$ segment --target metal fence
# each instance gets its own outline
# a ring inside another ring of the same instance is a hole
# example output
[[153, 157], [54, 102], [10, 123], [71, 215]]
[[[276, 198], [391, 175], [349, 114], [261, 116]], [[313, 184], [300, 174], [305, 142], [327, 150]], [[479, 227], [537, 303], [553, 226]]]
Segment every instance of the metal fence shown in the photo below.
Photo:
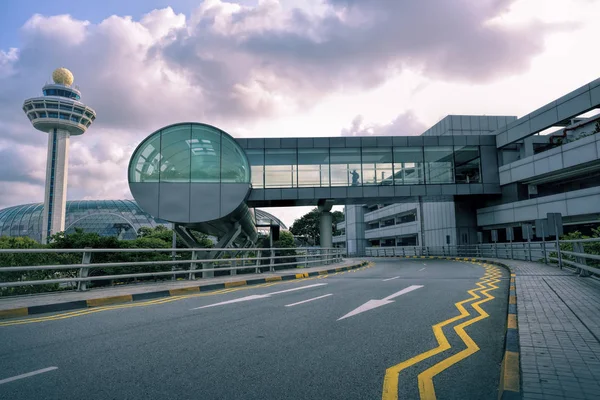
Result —
[[366, 255], [376, 257], [438, 256], [447, 257], [479, 257], [509, 259], [542, 262], [556, 265], [560, 268], [567, 267], [573, 268], [582, 276], [589, 276], [593, 274], [600, 276], [600, 238], [586, 239], [560, 240], [558, 247], [555, 241], [549, 242], [522, 242], [487, 244], [456, 246], [433, 246], [371, 247], [366, 249]]
[[[81, 262], [74, 264], [14, 266], [0, 266], [0, 288], [37, 285], [58, 284], [81, 291], [88, 290], [88, 283], [96, 281], [122, 280], [155, 277], [166, 277], [175, 280], [177, 277], [190, 280], [213, 277], [215, 272], [228, 271], [230, 275], [235, 275], [239, 272], [248, 273], [273, 272], [278, 267], [305, 267], [342, 262], [342, 253], [340, 249], [315, 247], [317, 248], [294, 248], [200, 249], [173, 249], [169, 248], [149, 249], [0, 249], [0, 256], [12, 254], [34, 254], [39, 253], [50, 254], [81, 253]], [[97, 263], [93, 263], [94, 253], [133, 253], [150, 254], [163, 253], [172, 254], [171, 260]], [[143, 267], [157, 267], [164, 270], [136, 273], [118, 273], [120, 269], [133, 269]], [[51, 279], [29, 279], [31, 272], [52, 272]], [[93, 270], [108, 269], [114, 274], [94, 276]], [[220, 259], [211, 258], [210, 253], [223, 252]], [[17, 273], [16, 278], [6, 279], [8, 273]]]

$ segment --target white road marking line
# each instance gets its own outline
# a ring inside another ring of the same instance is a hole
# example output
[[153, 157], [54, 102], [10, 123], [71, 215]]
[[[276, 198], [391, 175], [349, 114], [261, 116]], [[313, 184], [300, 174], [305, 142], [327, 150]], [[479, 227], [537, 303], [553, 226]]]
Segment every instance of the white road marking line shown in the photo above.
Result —
[[395, 276], [397, 277], [394, 277], [382, 280], [385, 281], [383, 282], [388, 281], [400, 278], [400, 276]]
[[421, 268], [418, 272], [422, 271], [426, 268], [424, 267], [425, 268]]
[[301, 290], [313, 287], [317, 287], [326, 285], [329, 283], [317, 283], [319, 284], [315, 284], [299, 287], [290, 289], [274, 292], [267, 294], [267, 296], [269, 296], [275, 294], [285, 293], [294, 291]]
[[275, 292], [259, 295], [252, 295], [230, 300], [208, 305], [194, 308], [190, 310], [195, 310], [223, 305], [241, 302], [254, 300], [258, 299], [267, 298], [275, 294], [279, 294], [284, 293], [315, 287], [323, 286], [329, 283], [319, 283], [317, 284], [309, 285]]
[[392, 299], [415, 290], [419, 289], [423, 287], [423, 285], [413, 285], [384, 298], [380, 300], [374, 299], [375, 300], [370, 300], [342, 317], [338, 319], [338, 321], [346, 318], [351, 317], [378, 307], [393, 303]]
[[331, 294], [327, 294], [325, 295], [309, 299], [295, 303], [291, 304], [285, 305], [285, 307], [292, 307], [301, 304], [324, 298], [331, 296], [333, 295]]
[[383, 300], [388, 301], [393, 299], [402, 295], [421, 288], [424, 286], [422, 285], [412, 285], [391, 295], [381, 300]]
[[50, 367], [38, 370], [23, 374], [0, 380], [0, 385], [3, 384], [11, 382], [17, 380], [26, 378], [40, 374], [58, 369], [58, 367], [52, 366], [54, 367]]

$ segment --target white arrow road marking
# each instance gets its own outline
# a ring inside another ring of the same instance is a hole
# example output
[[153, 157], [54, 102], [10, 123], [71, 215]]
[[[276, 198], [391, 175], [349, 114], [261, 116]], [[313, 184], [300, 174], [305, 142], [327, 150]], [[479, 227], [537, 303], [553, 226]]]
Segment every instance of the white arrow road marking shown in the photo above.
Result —
[[380, 300], [370, 300], [365, 303], [342, 317], [337, 321], [345, 319], [381, 306], [383, 306], [394, 302], [391, 300], [402, 295], [421, 288], [424, 286], [422, 285], [413, 285], [384, 298]]
[[426, 268], [424, 267], [420, 269], [419, 272], [424, 270]]
[[385, 281], [383, 282], [388, 281], [400, 278], [400, 276], [395, 276], [397, 277], [394, 277], [382, 280]]
[[284, 293], [296, 291], [319, 286], [327, 285], [327, 283], [318, 283], [320, 284], [315, 284], [284, 290], [270, 293], [261, 295], [253, 295], [247, 296], [240, 298], [235, 299], [221, 302], [204, 306], [193, 308], [191, 310], [201, 309], [206, 308], [229, 304], [241, 302], [250, 301], [258, 299], [267, 298], [275, 294], [279, 294]]
[[327, 295], [320, 296], [302, 301], [286, 305], [285, 307], [291, 307], [305, 303], [320, 299], [332, 296], [332, 294], [325, 294]]
[[49, 367], [42, 369], [23, 374], [0, 380], [0, 385], [3, 384], [11, 382], [17, 380], [33, 376], [47, 372], [58, 369], [58, 367], [52, 366], [54, 367]]

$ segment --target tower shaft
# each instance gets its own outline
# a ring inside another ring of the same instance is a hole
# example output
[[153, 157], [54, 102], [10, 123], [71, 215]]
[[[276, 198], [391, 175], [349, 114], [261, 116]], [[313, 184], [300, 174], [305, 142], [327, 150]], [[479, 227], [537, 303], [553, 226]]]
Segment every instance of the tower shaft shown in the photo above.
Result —
[[55, 128], [48, 132], [48, 143], [46, 177], [42, 234], [42, 243], [47, 243], [49, 235], [59, 232], [64, 231], [65, 227], [66, 199], [68, 168], [69, 143], [70, 133], [66, 130]]

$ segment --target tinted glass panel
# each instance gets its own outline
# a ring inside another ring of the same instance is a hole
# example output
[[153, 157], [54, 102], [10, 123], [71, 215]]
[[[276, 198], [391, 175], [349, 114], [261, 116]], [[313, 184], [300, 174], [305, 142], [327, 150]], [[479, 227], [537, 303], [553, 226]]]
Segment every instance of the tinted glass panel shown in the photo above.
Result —
[[479, 183], [481, 180], [479, 146], [454, 146], [455, 172], [456, 183]]
[[396, 185], [407, 185], [422, 184], [424, 183], [423, 160], [423, 149], [420, 147], [396, 147], [393, 149], [394, 167], [394, 180]]
[[393, 174], [392, 151], [390, 148], [362, 148], [362, 155], [363, 185], [393, 185]]
[[331, 148], [330, 151], [331, 186], [356, 186], [362, 184], [361, 173], [361, 155], [360, 148]]
[[329, 186], [329, 149], [298, 149], [298, 187], [320, 187]]
[[297, 166], [296, 149], [265, 149], [265, 188], [292, 187], [296, 187], [296, 168]]
[[191, 139], [186, 144], [191, 152], [191, 182], [219, 182], [220, 178], [221, 154], [221, 133], [212, 128], [199, 125], [192, 125]]
[[251, 170], [252, 188], [264, 188], [264, 149], [246, 149], [245, 151], [250, 165]]
[[136, 152], [132, 161], [129, 179], [133, 182], [159, 182], [160, 154], [160, 147], [161, 135], [158, 131], [153, 137], [146, 141], [144, 143]]
[[247, 165], [244, 161], [246, 157], [241, 148], [227, 136], [222, 135], [221, 158], [221, 182], [239, 183], [250, 182], [250, 172]]
[[426, 183], [454, 183], [454, 169], [453, 148], [449, 146], [437, 146], [435, 147], [425, 147], [424, 152], [426, 167]]

